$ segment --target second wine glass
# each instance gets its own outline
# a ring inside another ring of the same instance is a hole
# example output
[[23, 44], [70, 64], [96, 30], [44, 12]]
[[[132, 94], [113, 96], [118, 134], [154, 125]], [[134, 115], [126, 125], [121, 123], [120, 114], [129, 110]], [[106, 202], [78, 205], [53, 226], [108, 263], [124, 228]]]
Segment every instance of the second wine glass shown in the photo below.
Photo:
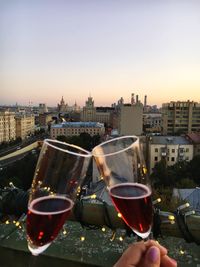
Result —
[[153, 210], [151, 196], [151, 188], [144, 159], [138, 136], [121, 136], [123, 137], [114, 138], [100, 144], [93, 149], [92, 153], [100, 173], [103, 177], [107, 186], [108, 191], [114, 205], [117, 210], [121, 215], [126, 224], [139, 236], [144, 239], [148, 238], [151, 231], [153, 216]]
[[91, 158], [91, 153], [77, 146], [53, 140], [45, 140], [42, 147], [36, 168], [30, 194], [27, 217], [27, 233], [28, 247], [33, 255], [38, 255], [46, 249], [56, 237], [69, 215], [73, 207], [75, 201], [79, 193], [86, 174], [87, 169]]

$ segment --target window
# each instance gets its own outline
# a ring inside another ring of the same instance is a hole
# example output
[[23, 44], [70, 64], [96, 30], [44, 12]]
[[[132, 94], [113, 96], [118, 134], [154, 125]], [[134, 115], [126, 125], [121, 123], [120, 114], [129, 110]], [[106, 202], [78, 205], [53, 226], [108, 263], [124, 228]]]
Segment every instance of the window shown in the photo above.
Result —
[[155, 157], [154, 160], [157, 161], [158, 161], [158, 157]]
[[175, 160], [175, 158], [173, 157], [171, 157], [171, 161], [174, 162]]
[[185, 148], [187, 149], [184, 151], [189, 152], [189, 148]]
[[158, 148], [155, 148], [155, 152], [158, 152]]
[[172, 149], [172, 153], [175, 153], [175, 149]]

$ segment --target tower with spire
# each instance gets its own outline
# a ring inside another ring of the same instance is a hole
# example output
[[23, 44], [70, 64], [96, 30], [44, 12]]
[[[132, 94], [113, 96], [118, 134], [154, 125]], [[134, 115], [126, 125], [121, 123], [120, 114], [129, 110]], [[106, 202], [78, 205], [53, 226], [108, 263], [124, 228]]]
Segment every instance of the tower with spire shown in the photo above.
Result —
[[58, 112], [62, 112], [60, 113], [64, 112], [67, 112], [68, 108], [68, 107], [67, 103], [66, 105], [63, 97], [63, 95], [60, 102], [60, 104], [58, 104]]

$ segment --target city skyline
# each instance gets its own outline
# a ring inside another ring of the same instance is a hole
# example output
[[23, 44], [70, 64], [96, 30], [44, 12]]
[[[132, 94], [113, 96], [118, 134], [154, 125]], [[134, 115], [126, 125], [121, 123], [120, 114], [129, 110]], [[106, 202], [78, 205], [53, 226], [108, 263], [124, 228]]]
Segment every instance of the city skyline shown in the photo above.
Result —
[[184, 0], [166, 1], [148, 0], [138, 1], [97, 1], [85, 0], [65, 1], [61, 0], [55, 1], [50, 0], [32, 1], [19, 0], [13, 1], [2, 0], [0, 4], [0, 86], [1, 92], [0, 105], [7, 105], [15, 104], [24, 105], [45, 103], [49, 106], [57, 106], [62, 96], [67, 104], [72, 105], [76, 102], [82, 107], [90, 94], [93, 98], [96, 106], [109, 106], [123, 96], [125, 102], [130, 102], [131, 93], [138, 95], [142, 103], [146, 94], [148, 96], [148, 104], [161, 106], [162, 103], [179, 100], [184, 101], [190, 100], [200, 102], [200, 77], [199, 73], [200, 67], [200, 16], [200, 2], [195, 0], [188, 1]]

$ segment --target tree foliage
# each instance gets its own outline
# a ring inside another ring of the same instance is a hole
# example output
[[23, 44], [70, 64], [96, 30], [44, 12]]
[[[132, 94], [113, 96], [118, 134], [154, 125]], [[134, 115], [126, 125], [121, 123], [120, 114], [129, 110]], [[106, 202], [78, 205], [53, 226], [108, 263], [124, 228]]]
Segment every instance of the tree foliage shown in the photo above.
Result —
[[177, 188], [192, 188], [200, 185], [200, 156], [196, 156], [189, 162], [185, 161], [181, 161], [176, 163], [172, 166], [167, 166], [167, 163], [165, 159], [163, 159], [155, 165], [154, 169], [150, 177], [152, 181], [153, 187], [158, 188], [164, 186], [170, 187], [172, 188], [176, 187]]
[[28, 190], [30, 188], [32, 181], [37, 161], [38, 155], [38, 153], [34, 155], [30, 153], [22, 159], [15, 162], [3, 168], [0, 172], [0, 187], [2, 188], [8, 186], [11, 181], [15, 186], [20, 188], [24, 190]]

